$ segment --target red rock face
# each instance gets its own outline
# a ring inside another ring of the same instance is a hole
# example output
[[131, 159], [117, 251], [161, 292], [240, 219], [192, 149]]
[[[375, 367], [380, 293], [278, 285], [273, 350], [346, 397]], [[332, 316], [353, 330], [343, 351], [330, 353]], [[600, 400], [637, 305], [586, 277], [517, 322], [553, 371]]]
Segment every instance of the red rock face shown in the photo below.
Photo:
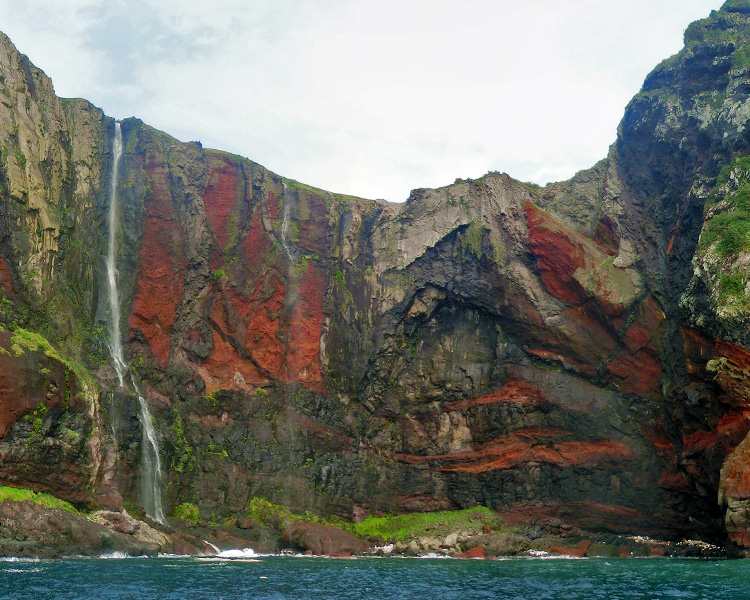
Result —
[[271, 277], [267, 282], [267, 295], [261, 295], [263, 288], [255, 290], [254, 295], [247, 299], [231, 290], [220, 290], [214, 298], [211, 319], [215, 326], [213, 334], [213, 350], [201, 366], [201, 373], [210, 392], [216, 389], [250, 389], [249, 384], [258, 385], [277, 379], [283, 364], [283, 357], [279, 329], [280, 323], [279, 316], [283, 308], [285, 289], [277, 277]]
[[69, 372], [66, 377], [66, 367], [58, 361], [45, 356], [43, 352], [21, 348], [19, 356], [12, 346], [10, 330], [0, 331], [0, 398], [0, 439], [4, 436], [12, 424], [18, 419], [42, 404], [48, 409], [66, 402], [66, 397], [69, 406], [76, 406], [79, 401], [78, 395], [79, 389], [75, 375]]
[[[609, 264], [607, 256], [600, 248], [615, 248], [614, 240], [599, 246], [568, 227], [529, 201], [525, 205], [529, 230], [529, 243], [545, 286], [552, 295], [563, 301], [578, 305], [563, 311], [564, 323], [558, 329], [558, 342], [550, 347], [532, 350], [539, 357], [545, 352], [561, 356], [560, 360], [583, 373], [592, 374], [604, 363], [611, 380], [623, 391], [649, 397], [660, 397], [662, 370], [659, 355], [661, 340], [664, 334], [665, 315], [652, 295], [648, 294], [635, 308], [636, 320], [624, 331], [618, 331], [623, 327], [635, 290], [630, 274]], [[590, 289], [583, 288], [581, 281], [589, 281]], [[625, 347], [616, 352], [621, 338]]]
[[586, 300], [587, 294], [573, 276], [578, 269], [590, 269], [595, 267], [606, 259], [605, 255], [591, 245], [584, 236], [571, 230], [528, 200], [525, 205], [529, 231], [530, 247], [537, 260], [537, 265], [544, 283], [552, 295], [568, 303], [577, 304]]
[[182, 289], [182, 283], [186, 262], [184, 248], [184, 237], [175, 214], [169, 181], [169, 169], [160, 157], [154, 155], [147, 157], [146, 171], [151, 188], [151, 194], [144, 206], [145, 213], [143, 235], [139, 256], [136, 286], [129, 322], [130, 330], [140, 330], [146, 338], [155, 358], [162, 366], [166, 366], [169, 354], [170, 343], [169, 339]]
[[[302, 254], [295, 255], [293, 264], [277, 242], [278, 233], [266, 228], [280, 218], [280, 197], [273, 191], [268, 191], [263, 205], [257, 205], [246, 226], [238, 222], [241, 186], [238, 182], [237, 166], [228, 157], [214, 157], [209, 163], [209, 181], [204, 198], [207, 217], [213, 238], [212, 267], [226, 272], [226, 276], [214, 284], [209, 295], [210, 317], [214, 327], [212, 352], [198, 369], [210, 392], [216, 389], [250, 389], [255, 385], [278, 381], [302, 384], [311, 389], [324, 390], [319, 362], [325, 270]], [[322, 200], [314, 198], [304, 199], [308, 220], [294, 221], [300, 235], [294, 244], [307, 249], [317, 249], [321, 243], [319, 215], [309, 215], [312, 210], [322, 210]], [[237, 237], [236, 258], [231, 257]]]
[[306, 270], [297, 286], [299, 301], [295, 306], [288, 323], [289, 340], [288, 351], [286, 358], [286, 375], [287, 381], [297, 381], [322, 391], [322, 379], [319, 363], [320, 340], [323, 321], [323, 314], [322, 309], [325, 278], [323, 269], [308, 261]]
[[727, 403], [736, 408], [750, 408], [750, 351], [723, 340], [716, 340], [715, 349], [718, 361], [715, 380], [727, 394]]
[[[95, 486], [92, 469], [96, 467], [89, 456], [82, 456], [82, 446], [87, 445], [83, 432], [61, 428], [62, 439], [46, 428], [52, 412], [89, 412], [76, 375], [61, 362], [48, 356], [41, 350], [32, 350], [20, 344], [13, 344], [10, 331], [0, 331], [0, 438], [4, 442], [0, 451], [0, 482], [52, 493], [65, 499], [77, 502], [91, 502]], [[32, 433], [31, 437], [19, 438], [14, 436], [12, 428], [21, 419], [27, 421]]]
[[0, 256], [0, 289], [4, 290], [9, 295], [13, 293], [11, 276], [9, 268], [5, 260]]
[[722, 486], [725, 497], [734, 499], [747, 500], [750, 496], [750, 460], [750, 443], [741, 443], [727, 461], [722, 472]]
[[228, 245], [233, 243], [238, 233], [238, 216], [239, 210], [238, 201], [240, 194], [238, 175], [238, 166], [235, 160], [222, 155], [209, 154], [206, 159], [207, 165], [207, 184], [203, 199], [207, 220], [215, 240], [211, 262], [213, 271], [217, 270], [224, 265], [224, 253]]

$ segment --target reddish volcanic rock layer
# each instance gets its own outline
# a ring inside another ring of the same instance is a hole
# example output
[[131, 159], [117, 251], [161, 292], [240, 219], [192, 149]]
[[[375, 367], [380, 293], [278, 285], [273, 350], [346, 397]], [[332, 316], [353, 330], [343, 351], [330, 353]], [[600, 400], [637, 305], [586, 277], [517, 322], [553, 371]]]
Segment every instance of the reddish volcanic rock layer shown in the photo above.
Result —
[[1, 256], [0, 258], [0, 288], [10, 295], [13, 293], [12, 282], [10, 271], [6, 262]]
[[571, 230], [532, 202], [526, 201], [525, 207], [529, 230], [529, 241], [530, 247], [535, 256], [541, 277], [548, 290], [556, 297], [568, 303], [578, 304], [586, 300], [588, 296], [574, 277], [576, 271], [594, 268], [606, 259], [606, 255], [589, 243], [584, 236]]
[[452, 463], [458, 464], [444, 464], [439, 469], [445, 472], [481, 473], [489, 471], [509, 469], [532, 463], [545, 463], [564, 468], [576, 466], [594, 467], [606, 462], [616, 463], [631, 460], [633, 456], [632, 451], [624, 444], [608, 440], [594, 441], [553, 441], [572, 435], [566, 431], [551, 429], [547, 430], [520, 430], [508, 436], [478, 445], [471, 449], [449, 454], [421, 456], [398, 454], [394, 458], [409, 464], [419, 464], [431, 462]]
[[536, 405], [547, 402], [539, 389], [532, 385], [522, 381], [512, 380], [507, 382], [499, 389], [493, 392], [477, 397], [459, 401], [445, 403], [442, 407], [443, 412], [463, 410], [471, 407], [500, 402], [509, 402], [524, 405]]
[[170, 188], [169, 170], [160, 156], [151, 156], [146, 165], [152, 192], [150, 200], [146, 202], [143, 236], [139, 254], [139, 265], [134, 299], [129, 321], [130, 330], [138, 330], [144, 335], [155, 358], [162, 366], [166, 366], [169, 354], [171, 329], [175, 319], [176, 307], [181, 297], [183, 277], [187, 262], [184, 249], [184, 235], [177, 220]]

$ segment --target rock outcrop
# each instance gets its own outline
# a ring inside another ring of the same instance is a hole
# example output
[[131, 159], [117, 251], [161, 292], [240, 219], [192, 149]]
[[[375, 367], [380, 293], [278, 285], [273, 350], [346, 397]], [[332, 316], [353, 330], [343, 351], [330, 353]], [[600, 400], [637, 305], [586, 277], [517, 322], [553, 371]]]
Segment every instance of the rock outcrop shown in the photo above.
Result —
[[20, 501], [6, 500], [0, 503], [0, 555], [7, 556], [39, 558], [54, 558], [80, 556], [96, 556], [117, 553], [132, 556], [154, 556], [160, 552], [178, 552], [186, 554], [212, 553], [214, 552], [198, 539], [188, 540], [178, 535], [168, 535], [154, 529], [147, 524], [120, 513], [99, 512], [91, 518], [56, 508], [50, 508], [28, 500]]
[[285, 538], [299, 549], [316, 555], [345, 556], [362, 554], [370, 547], [370, 543], [363, 540], [336, 527], [312, 523], [305, 523], [299, 522], [288, 526], [285, 532]]
[[[423, 511], [484, 504], [516, 519], [558, 514], [576, 526], [619, 532], [726, 539], [750, 547], [747, 519], [750, 344], [748, 331], [750, 231], [750, 7], [745, 0], [728, 0], [720, 11], [686, 29], [684, 50], [657, 66], [629, 105], [607, 158], [569, 181], [538, 188], [497, 173], [434, 190], [418, 189], [401, 205], [332, 194], [283, 178], [244, 158], [178, 141], [132, 118], [122, 122], [124, 151], [117, 188], [121, 206], [118, 267], [127, 359], [144, 391], [161, 445], [167, 506], [191, 502], [216, 518], [240, 514], [252, 496], [352, 519], [369, 513]], [[48, 79], [4, 38], [0, 40], [0, 133], [3, 155], [0, 189], [0, 480], [55, 493], [72, 501], [112, 507], [139, 502], [140, 429], [137, 396], [118, 386], [108, 356], [105, 254], [114, 121], [83, 100], [58, 100]], [[43, 340], [16, 353], [12, 342], [24, 332]]]

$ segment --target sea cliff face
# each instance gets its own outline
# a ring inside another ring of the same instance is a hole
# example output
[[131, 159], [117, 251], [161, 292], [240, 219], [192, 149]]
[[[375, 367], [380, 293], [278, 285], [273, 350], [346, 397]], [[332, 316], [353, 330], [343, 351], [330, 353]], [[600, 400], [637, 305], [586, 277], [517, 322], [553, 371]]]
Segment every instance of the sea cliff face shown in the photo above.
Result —
[[[687, 28], [685, 49], [656, 67], [629, 105], [607, 158], [569, 181], [538, 188], [497, 173], [434, 190], [416, 189], [403, 205], [332, 194], [281, 177], [246, 159], [177, 140], [132, 118], [122, 122], [124, 149], [116, 186], [120, 206], [117, 265], [126, 357], [151, 411], [165, 467], [162, 481], [167, 509], [188, 501], [216, 520], [242, 512], [252, 496], [352, 519], [382, 512], [423, 511], [485, 505], [520, 520], [559, 515], [579, 527], [617, 532], [722, 538], [750, 547], [750, 528], [745, 515], [750, 496], [750, 337], [748, 333], [750, 220], [750, 10], [746, 0], [729, 0], [721, 10]], [[118, 384], [108, 351], [107, 246], [114, 121], [85, 101], [57, 99], [49, 79], [2, 37], [0, 41], [0, 481], [51, 492], [80, 504], [139, 506], [141, 439], [137, 394]]]

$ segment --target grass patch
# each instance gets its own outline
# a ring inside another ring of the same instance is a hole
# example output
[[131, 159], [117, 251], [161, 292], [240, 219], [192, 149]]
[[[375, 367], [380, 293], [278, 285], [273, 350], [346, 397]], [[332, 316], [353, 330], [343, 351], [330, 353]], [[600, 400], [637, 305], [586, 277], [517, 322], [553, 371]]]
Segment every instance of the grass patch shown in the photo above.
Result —
[[280, 179], [290, 188], [300, 191], [304, 191], [314, 196], [325, 198], [329, 198], [337, 202], [337, 203], [347, 205], [351, 203], [355, 203], [363, 200], [363, 198], [344, 194], [330, 192], [287, 178]]
[[50, 343], [45, 337], [38, 333], [19, 327], [11, 327], [11, 349], [16, 357], [23, 355], [27, 351], [41, 351], [49, 358], [63, 363], [69, 370], [73, 371], [82, 385], [88, 385], [95, 386], [94, 380], [87, 370], [79, 363], [64, 358]]
[[[699, 242], [699, 247], [703, 252], [716, 242], [716, 250], [719, 256], [726, 259], [748, 249], [750, 245], [750, 157], [741, 157], [736, 159], [729, 165], [724, 166], [717, 177], [716, 184], [709, 194], [707, 206], [714, 214], [706, 223]], [[737, 186], [733, 191], [726, 191], [728, 187]], [[719, 206], [724, 207], [720, 212], [716, 212]]]
[[247, 517], [260, 525], [282, 529], [297, 521], [316, 523], [338, 527], [362, 538], [377, 538], [384, 542], [408, 541], [425, 537], [443, 538], [451, 533], [465, 531], [475, 534], [481, 532], [485, 526], [495, 529], [500, 526], [500, 520], [491, 509], [484, 507], [477, 507], [461, 510], [424, 513], [413, 513], [395, 516], [391, 515], [382, 517], [371, 516], [358, 523], [347, 522], [335, 516], [324, 518], [307, 511], [303, 513], [294, 513], [287, 508], [270, 502], [262, 498], [254, 497], [249, 503]]
[[743, 273], [721, 273], [719, 280], [719, 298], [722, 304], [727, 304], [733, 301], [736, 304], [746, 304], [747, 300], [745, 293], [745, 278]]
[[41, 492], [35, 492], [31, 490], [23, 488], [16, 488], [8, 486], [0, 486], [0, 502], [7, 500], [16, 501], [21, 501], [28, 500], [45, 507], [60, 509], [76, 514], [81, 514], [72, 504], [49, 494]]
[[424, 537], [433, 537], [442, 538], [454, 532], [467, 531], [471, 533], [480, 533], [485, 526], [496, 528], [500, 526], [500, 521], [496, 515], [491, 509], [484, 507], [476, 507], [462, 510], [424, 513], [415, 513], [393, 516], [378, 517], [370, 516], [361, 522], [352, 524], [352, 532], [361, 537], [367, 538], [375, 537], [385, 541], [407, 541]]

